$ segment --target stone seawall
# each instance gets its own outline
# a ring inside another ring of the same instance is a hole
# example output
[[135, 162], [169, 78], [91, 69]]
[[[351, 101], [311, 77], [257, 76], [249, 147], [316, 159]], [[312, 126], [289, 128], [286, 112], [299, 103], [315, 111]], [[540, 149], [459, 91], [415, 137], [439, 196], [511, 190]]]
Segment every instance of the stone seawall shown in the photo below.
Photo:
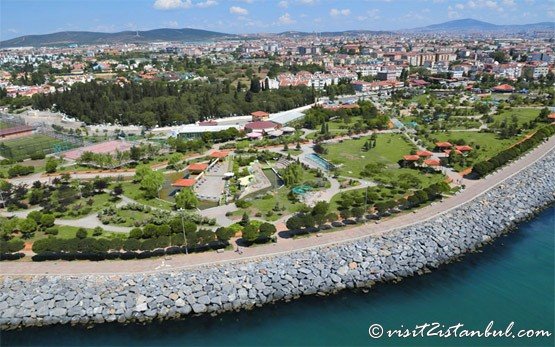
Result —
[[354, 241], [255, 260], [156, 273], [119, 275], [3, 277], [0, 286], [0, 329], [57, 324], [88, 324], [108, 322], [143, 322], [155, 319], [166, 319], [201, 313], [216, 313], [233, 310], [246, 309], [280, 300], [289, 300], [312, 294], [325, 295], [347, 288], [368, 288], [377, 283], [417, 274], [451, 261], [493, 239], [546, 206], [555, 201], [555, 149], [535, 163], [469, 202], [429, 220], [399, 229], [380, 237], [368, 237]]

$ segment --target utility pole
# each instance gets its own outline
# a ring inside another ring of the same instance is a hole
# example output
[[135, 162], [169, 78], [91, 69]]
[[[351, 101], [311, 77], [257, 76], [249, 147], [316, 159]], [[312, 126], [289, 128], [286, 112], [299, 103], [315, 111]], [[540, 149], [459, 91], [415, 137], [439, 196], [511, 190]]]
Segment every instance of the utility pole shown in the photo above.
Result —
[[181, 207], [179, 210], [180, 212], [182, 224], [182, 230], [184, 238], [184, 241], [186, 249], [186, 253], [188, 256], [188, 243], [186, 237], [184, 226], [184, 219], [183, 210]]

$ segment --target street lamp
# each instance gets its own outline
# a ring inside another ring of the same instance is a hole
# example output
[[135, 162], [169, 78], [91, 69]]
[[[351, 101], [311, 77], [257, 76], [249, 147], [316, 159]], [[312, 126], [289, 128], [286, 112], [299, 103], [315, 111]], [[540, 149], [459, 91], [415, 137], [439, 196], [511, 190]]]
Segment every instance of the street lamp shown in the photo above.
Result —
[[181, 217], [182, 225], [182, 230], [184, 238], [184, 241], [186, 249], [186, 253], [188, 256], [188, 243], [186, 237], [184, 226], [184, 219], [183, 208], [179, 208], [180, 213]]

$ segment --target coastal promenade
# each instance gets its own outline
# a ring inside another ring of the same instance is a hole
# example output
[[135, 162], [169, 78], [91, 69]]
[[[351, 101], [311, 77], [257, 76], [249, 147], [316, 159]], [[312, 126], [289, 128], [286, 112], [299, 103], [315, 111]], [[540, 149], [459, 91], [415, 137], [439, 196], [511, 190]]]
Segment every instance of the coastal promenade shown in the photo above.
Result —
[[[318, 237], [314, 236], [296, 239], [286, 239], [280, 238], [276, 244], [262, 245], [250, 248], [243, 248], [243, 254], [227, 251], [222, 253], [210, 252], [186, 255], [175, 255], [170, 257], [153, 259], [121, 261], [84, 262], [67, 262], [63, 261], [49, 262], [1, 262], [0, 267], [2, 275], [65, 275], [74, 276], [96, 274], [104, 274], [149, 273], [171, 271], [192, 267], [221, 264], [233, 261], [249, 261], [264, 257], [277, 255], [299, 250], [304, 250], [351, 241], [368, 236], [377, 236], [392, 232], [396, 229], [413, 225], [423, 222], [462, 205], [485, 193], [532, 164], [555, 148], [555, 135], [547, 141], [497, 172], [477, 181], [467, 181], [466, 189], [454, 196], [433, 204], [411, 213], [402, 214], [376, 224], [371, 222], [348, 229], [325, 233]], [[515, 196], [515, 204], [519, 198]], [[552, 174], [546, 171], [546, 175]]]

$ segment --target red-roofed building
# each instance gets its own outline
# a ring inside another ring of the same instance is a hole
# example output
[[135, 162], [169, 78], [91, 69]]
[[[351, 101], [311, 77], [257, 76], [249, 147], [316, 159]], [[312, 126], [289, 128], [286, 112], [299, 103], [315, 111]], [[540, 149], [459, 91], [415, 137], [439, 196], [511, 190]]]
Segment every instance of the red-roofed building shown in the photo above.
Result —
[[449, 142], [436, 142], [435, 145], [436, 150], [440, 150], [438, 151], [449, 149], [454, 146]]
[[269, 113], [262, 111], [256, 111], [251, 113], [252, 118], [253, 122], [267, 120], [269, 116]]
[[267, 133], [273, 131], [279, 128], [279, 124], [269, 121], [255, 121], [245, 125], [245, 130], [248, 134], [250, 132], [254, 132]]
[[195, 179], [191, 179], [181, 178], [183, 179], [179, 179], [172, 183], [172, 186], [175, 187], [181, 188], [192, 187], [196, 184], [196, 180]]
[[225, 151], [215, 151], [209, 154], [211, 155], [208, 155], [212, 158], [222, 159], [228, 156], [229, 153]]
[[514, 92], [514, 87], [511, 86], [507, 84], [503, 84], [492, 88], [493, 93], [494, 92], [503, 93], [510, 93]]
[[192, 163], [187, 166], [187, 170], [192, 173], [198, 173], [202, 172], [207, 169], [208, 165], [207, 163]]
[[440, 164], [440, 160], [438, 159], [426, 159], [424, 162], [425, 165], [430, 166], [439, 166]]
[[428, 157], [432, 156], [432, 152], [426, 151], [417, 151], [416, 154], [417, 156], [422, 157]]
[[403, 158], [403, 160], [408, 161], [415, 162], [413, 161], [417, 161], [421, 158], [417, 155], [404, 155]]
[[548, 115], [548, 119], [550, 119], [555, 120], [555, 113], [552, 113]]
[[472, 150], [472, 147], [471, 147], [467, 145], [462, 145], [460, 146], [455, 146], [455, 149], [461, 152], [468, 152]]
[[30, 135], [33, 133], [34, 129], [33, 127], [25, 125], [19, 125], [21, 126], [9, 127], [11, 128], [0, 129], [0, 137], [1, 139], [5, 139], [21, 137]]

